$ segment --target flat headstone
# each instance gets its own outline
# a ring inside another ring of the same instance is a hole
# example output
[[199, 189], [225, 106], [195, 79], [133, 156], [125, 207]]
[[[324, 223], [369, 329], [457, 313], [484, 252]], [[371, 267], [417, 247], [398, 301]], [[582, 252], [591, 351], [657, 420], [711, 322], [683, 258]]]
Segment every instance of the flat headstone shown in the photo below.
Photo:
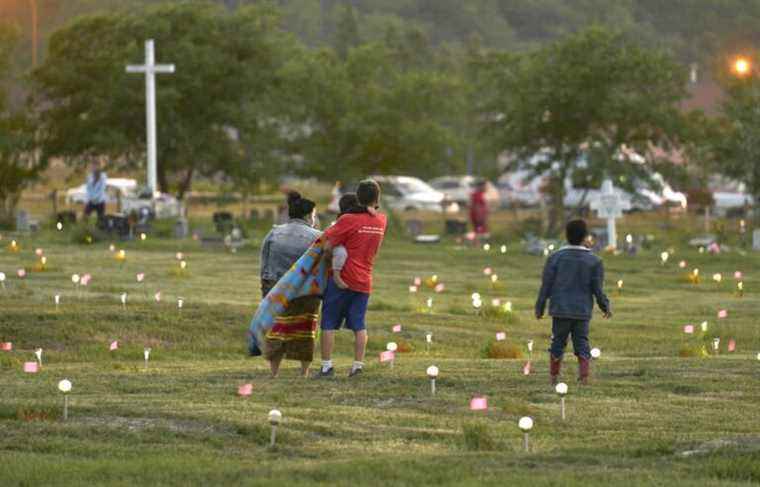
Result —
[[16, 213], [16, 231], [26, 232], [30, 230], [30, 225], [28, 213], [24, 210], [18, 210]]
[[174, 237], [177, 239], [186, 239], [189, 235], [189, 224], [186, 218], [181, 217], [177, 219], [174, 228]]

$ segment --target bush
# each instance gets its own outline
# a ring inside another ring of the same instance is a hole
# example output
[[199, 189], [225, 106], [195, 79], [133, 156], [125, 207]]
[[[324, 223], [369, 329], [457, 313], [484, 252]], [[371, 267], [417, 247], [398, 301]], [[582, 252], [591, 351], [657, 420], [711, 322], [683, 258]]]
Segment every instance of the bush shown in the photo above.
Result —
[[516, 345], [507, 343], [503, 341], [498, 341], [492, 340], [484, 347], [482, 355], [484, 358], [497, 359], [521, 359], [525, 357], [520, 347]]

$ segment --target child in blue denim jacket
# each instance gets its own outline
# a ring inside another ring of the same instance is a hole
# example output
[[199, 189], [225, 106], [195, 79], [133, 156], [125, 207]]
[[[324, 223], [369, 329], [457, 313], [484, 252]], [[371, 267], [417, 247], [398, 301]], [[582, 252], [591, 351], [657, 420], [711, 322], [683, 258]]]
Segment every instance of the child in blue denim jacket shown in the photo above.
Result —
[[602, 261], [586, 247], [582, 245], [588, 236], [586, 221], [575, 220], [567, 223], [566, 234], [569, 245], [563, 247], [547, 260], [543, 273], [542, 284], [535, 307], [536, 318], [540, 319], [544, 316], [547, 300], [550, 302], [549, 313], [553, 318], [552, 331], [552, 344], [550, 350], [550, 372], [552, 384], [557, 384], [563, 356], [569, 336], [572, 336], [574, 352], [579, 362], [579, 382], [584, 385], [588, 383], [590, 363], [589, 326], [592, 315], [594, 298], [607, 319], [612, 316], [609, 300], [603, 291], [604, 283], [604, 269]]

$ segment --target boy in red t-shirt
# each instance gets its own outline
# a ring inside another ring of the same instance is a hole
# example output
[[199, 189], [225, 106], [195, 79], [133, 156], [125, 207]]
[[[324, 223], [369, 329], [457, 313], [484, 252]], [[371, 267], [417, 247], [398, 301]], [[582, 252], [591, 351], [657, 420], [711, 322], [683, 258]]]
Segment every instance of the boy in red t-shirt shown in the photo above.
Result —
[[[316, 377], [332, 377], [334, 373], [331, 357], [334, 344], [334, 333], [344, 325], [355, 333], [355, 357], [349, 377], [353, 377], [362, 372], [367, 339], [365, 319], [369, 298], [372, 287], [372, 271], [375, 257], [384, 238], [387, 222], [385, 214], [366, 212], [342, 215], [334, 225], [324, 232], [327, 250], [340, 245], [346, 248], [348, 255], [347, 260], [341, 272], [341, 276], [348, 288], [342, 289], [336, 285], [333, 279], [329, 279], [323, 298], [321, 329], [322, 368]], [[356, 193], [360, 205], [367, 208], [373, 208], [378, 204], [380, 196], [380, 187], [374, 180], [365, 180], [359, 184]]]

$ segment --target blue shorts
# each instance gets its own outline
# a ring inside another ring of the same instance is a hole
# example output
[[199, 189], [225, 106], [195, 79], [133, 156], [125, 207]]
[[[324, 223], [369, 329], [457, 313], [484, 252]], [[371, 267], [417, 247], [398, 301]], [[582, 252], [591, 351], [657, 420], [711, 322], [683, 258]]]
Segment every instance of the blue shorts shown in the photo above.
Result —
[[349, 289], [342, 289], [337, 286], [331, 277], [324, 292], [321, 323], [321, 329], [327, 331], [331, 331], [340, 329], [345, 321], [345, 328], [349, 329], [355, 332], [361, 331], [366, 329], [365, 318], [369, 300], [369, 294], [353, 291]]

